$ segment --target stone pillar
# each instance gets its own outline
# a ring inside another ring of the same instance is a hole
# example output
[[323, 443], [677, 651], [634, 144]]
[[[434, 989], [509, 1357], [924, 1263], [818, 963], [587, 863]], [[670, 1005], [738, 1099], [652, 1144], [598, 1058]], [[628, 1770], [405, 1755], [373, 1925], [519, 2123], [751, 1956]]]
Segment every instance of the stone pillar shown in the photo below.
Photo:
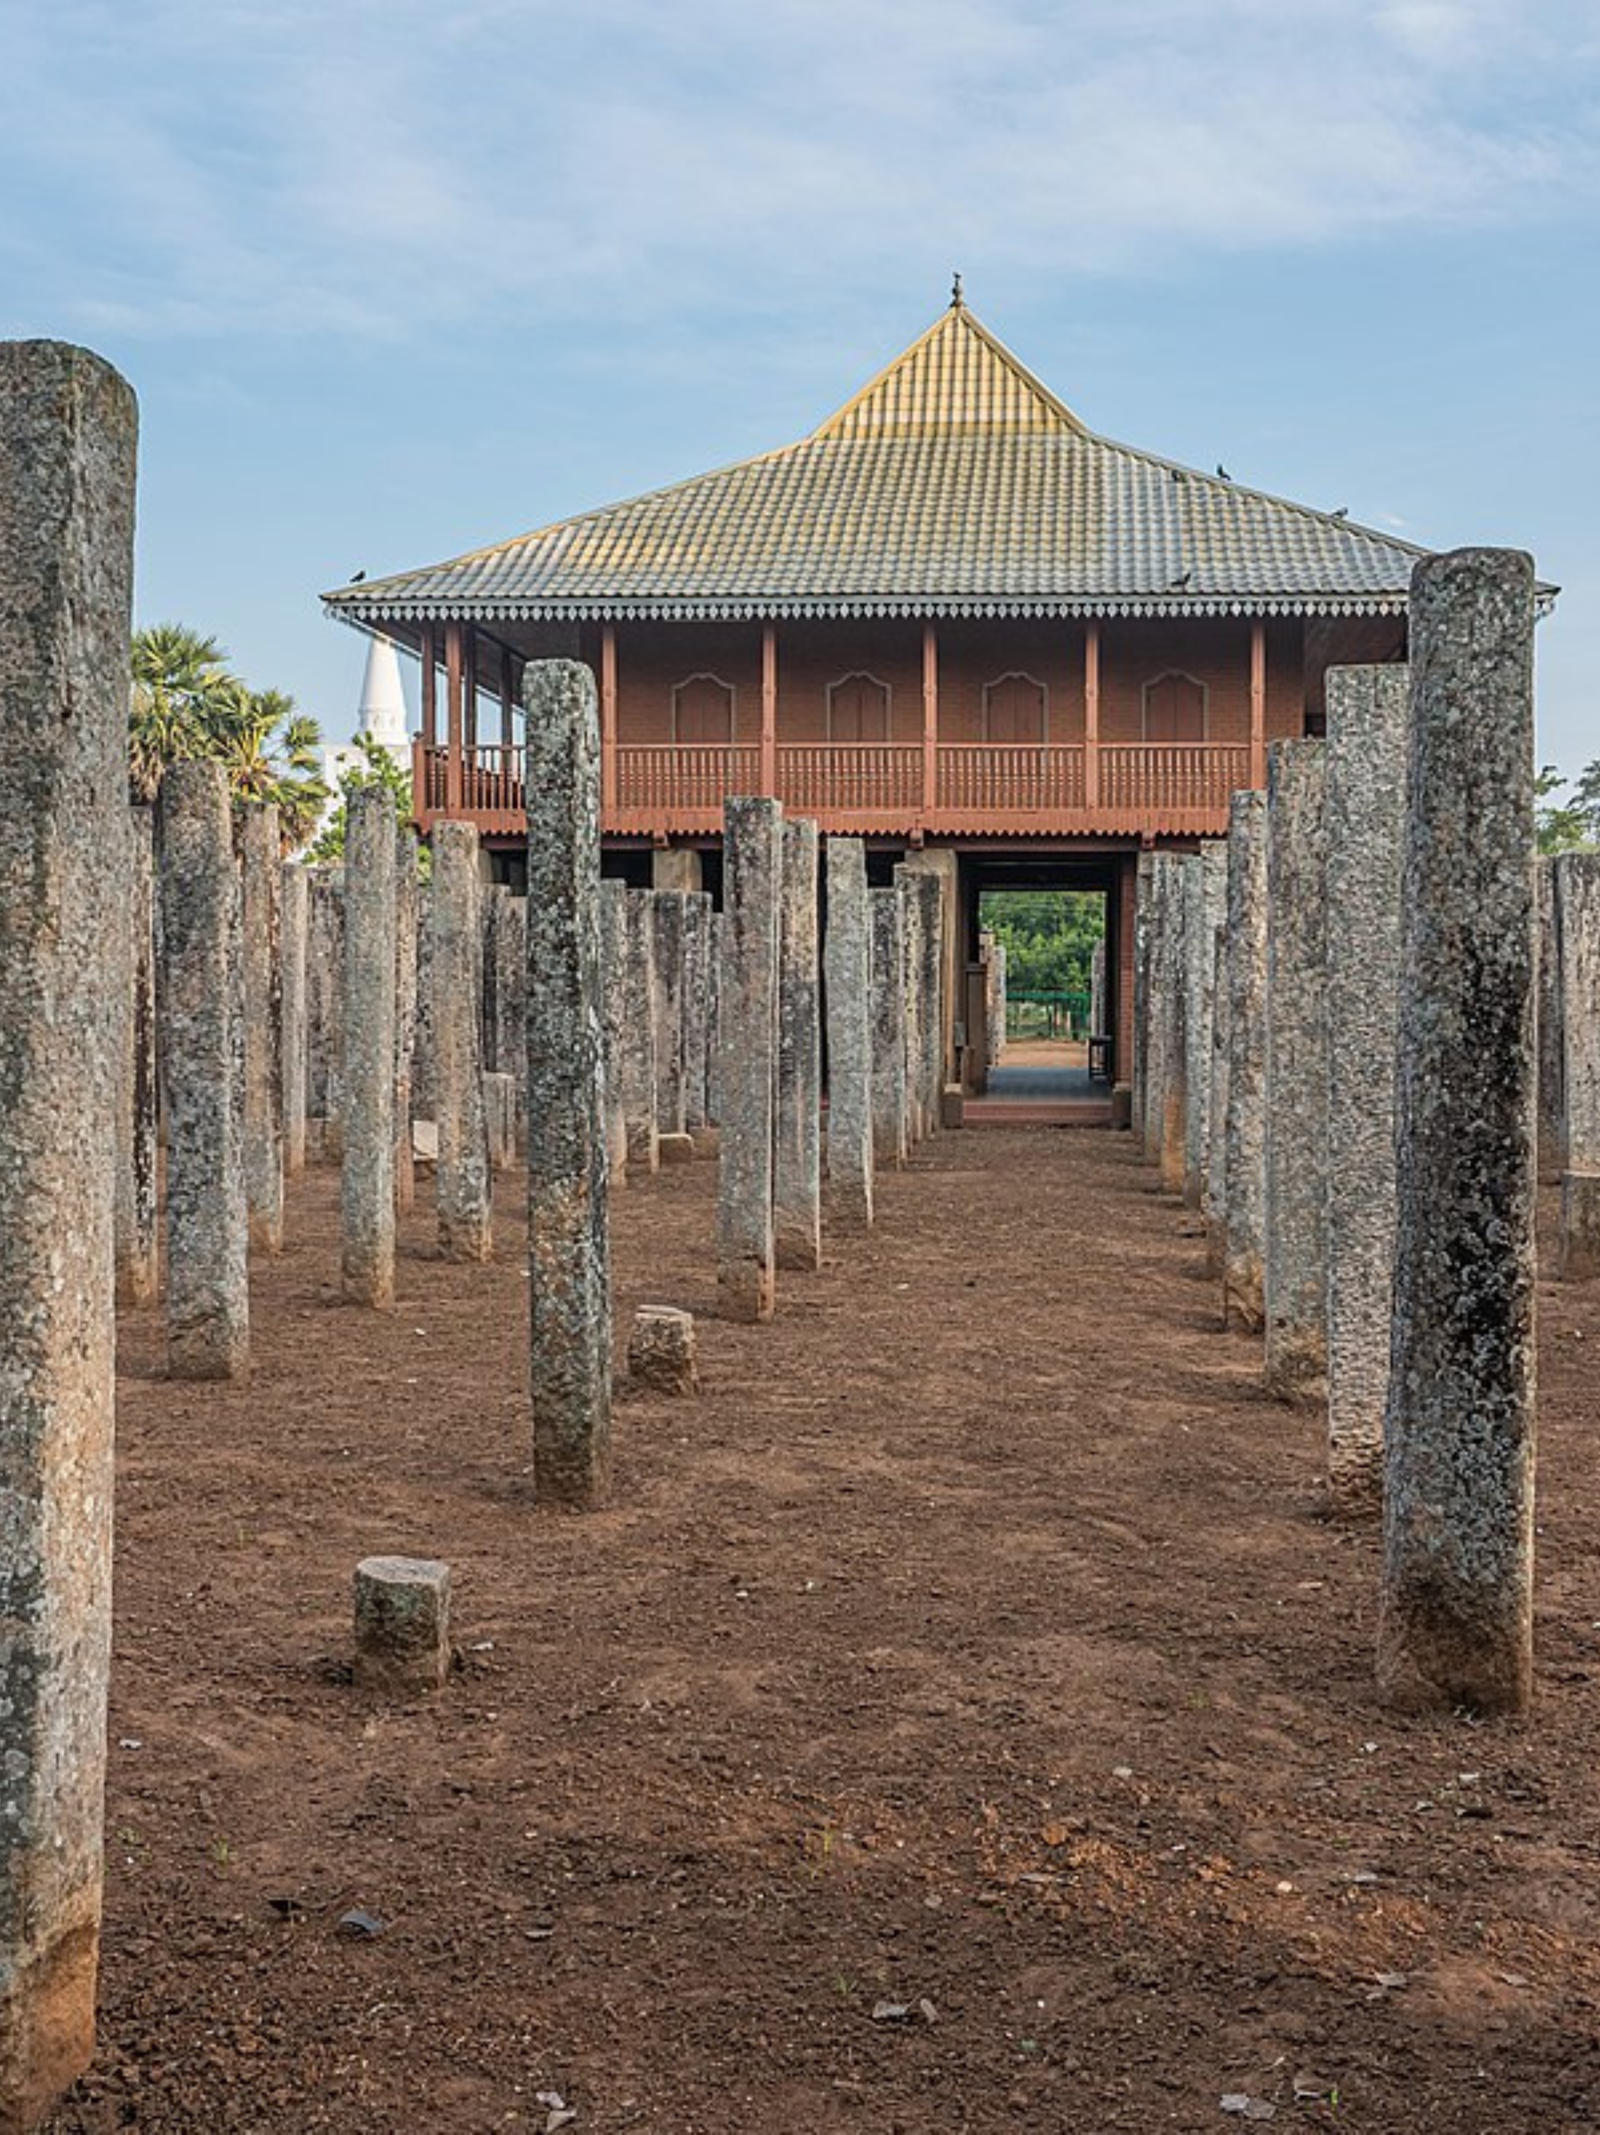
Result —
[[1181, 1193], [1184, 1143], [1182, 1130], [1183, 936], [1183, 856], [1157, 852], [1146, 879], [1144, 951], [1144, 1119], [1141, 1144], [1146, 1160], [1160, 1167], [1162, 1186]]
[[651, 1014], [655, 1031], [654, 1044], [657, 1134], [682, 1137], [687, 1131], [686, 1081], [684, 1053], [683, 997], [687, 897], [683, 892], [658, 889], [652, 893], [649, 909], [653, 935]]
[[1223, 840], [1223, 920], [1215, 927], [1213, 939], [1212, 1039], [1208, 1100], [1208, 1125], [1206, 1167], [1202, 1205], [1206, 1223], [1208, 1277], [1220, 1283], [1224, 1274], [1226, 1230], [1226, 1162], [1230, 1016], [1228, 947], [1226, 917], [1228, 846]]
[[1398, 1014], [1404, 810], [1408, 732], [1409, 672], [1403, 665], [1329, 669], [1326, 678], [1328, 733], [1325, 776], [1328, 1147], [1334, 1158], [1326, 1166], [1328, 1479], [1331, 1508], [1345, 1516], [1381, 1510], [1384, 1413], [1388, 1389], [1395, 1212], [1394, 1069]]
[[516, 1156], [516, 1079], [510, 1075], [496, 1072], [484, 1072], [482, 1081], [486, 1142], [491, 1173], [501, 1173], [513, 1168]]
[[281, 1250], [283, 1236], [282, 1017], [280, 962], [280, 911], [281, 845], [278, 809], [270, 804], [250, 804], [242, 810], [237, 828], [241, 878], [244, 1078], [243, 1149], [251, 1245], [274, 1255]]
[[347, 800], [343, 1014], [345, 1041], [341, 1198], [343, 1295], [348, 1302], [385, 1308], [393, 1304], [395, 1247], [394, 1166], [395, 1137], [397, 827], [392, 797], [381, 788], [353, 792]]
[[706, 1105], [708, 1124], [714, 1128], [719, 1126], [722, 1114], [720, 1083], [720, 1050], [721, 1016], [720, 995], [725, 925], [722, 913], [714, 910], [711, 914], [707, 984], [706, 1069]]
[[658, 891], [689, 894], [702, 892], [703, 873], [701, 852], [696, 847], [678, 846], [655, 849], [651, 855], [651, 887]]
[[793, 818], [783, 822], [780, 894], [779, 1013], [773, 1185], [775, 1258], [778, 1268], [815, 1271], [821, 1264], [821, 1049], [818, 948], [818, 834], [815, 822]]
[[987, 964], [988, 982], [987, 1067], [992, 1070], [1002, 1064], [1005, 1052], [1008, 984], [1008, 954], [1005, 942], [998, 937], [990, 935]]
[[409, 1213], [415, 1203], [415, 1177], [412, 1126], [413, 1108], [413, 1066], [418, 1018], [420, 894], [417, 833], [408, 825], [398, 828], [395, 844], [395, 1005], [394, 1116], [394, 1201], [397, 1214]]
[[416, 980], [415, 1027], [411, 1052], [411, 1107], [413, 1119], [431, 1121], [435, 1120], [433, 1019], [432, 950], [433, 946], [431, 870], [429, 880], [417, 882]]
[[1267, 1392], [1284, 1401], [1313, 1401], [1323, 1396], [1326, 1365], [1326, 1212], [1328, 1063], [1325, 926], [1324, 743], [1309, 739], [1271, 743], [1268, 750], [1268, 975], [1266, 1133], [1265, 1381]]
[[159, 886], [164, 967], [160, 1001], [159, 1046], [167, 1104], [167, 1319], [169, 1370], [178, 1379], [242, 1378], [248, 1370], [248, 1217], [242, 1157], [242, 991], [240, 969], [240, 884], [233, 853], [229, 791], [220, 764], [188, 761], [170, 766], [163, 779], [158, 812]]
[[1208, 1168], [1215, 973], [1215, 936], [1226, 910], [1226, 846], [1221, 840], [1207, 840], [1184, 872], [1184, 1140], [1183, 1198], [1187, 1207], [1198, 1210], [1203, 1206]]
[[902, 1167], [908, 1155], [905, 943], [903, 927], [904, 901], [898, 887], [869, 890], [871, 938], [871, 1022], [873, 1143], [875, 1167]]
[[602, 880], [600, 909], [606, 1109], [606, 1134], [610, 1185], [613, 1190], [627, 1183], [628, 1153], [627, 1120], [623, 1097], [623, 1059], [628, 940], [628, 891], [622, 878], [607, 877]]
[[863, 843], [859, 838], [830, 837], [827, 842], [827, 926], [825, 946], [825, 985], [828, 1041], [828, 1205], [830, 1221], [843, 1232], [859, 1232], [870, 1228], [873, 1218], [873, 1055], [872, 922]]
[[304, 1171], [307, 1148], [308, 1002], [307, 988], [310, 909], [310, 877], [301, 865], [285, 862], [280, 875], [281, 1081], [283, 1096], [283, 1142], [285, 1175], [292, 1178]]
[[528, 839], [527, 1037], [529, 1116], [530, 1395], [537, 1493], [556, 1503], [584, 1510], [602, 1505], [608, 1495], [612, 1375], [612, 1308], [608, 1226], [600, 892], [600, 729], [594, 679], [587, 665], [564, 660], [530, 663], [525, 678]]
[[1137, 858], [1135, 880], [1133, 1000], [1133, 1057], [1131, 1069], [1131, 1121], [1135, 1145], [1147, 1159], [1157, 1153], [1148, 1145], [1146, 1131], [1149, 1105], [1148, 1068], [1150, 1041], [1150, 965], [1155, 863], [1154, 851], [1141, 850]]
[[1536, 1100], [1534, 1046], [1533, 584], [1531, 559], [1515, 552], [1466, 550], [1425, 559], [1413, 571], [1410, 606], [1411, 732], [1405, 850], [1396, 1140], [1398, 1189], [1391, 1380], [1385, 1430], [1385, 1528], [1377, 1678], [1387, 1698], [1404, 1705], [1523, 1712], [1531, 1694], [1535, 1417], [1534, 1232]]
[[1228, 871], [1228, 1084], [1224, 1158], [1226, 1221], [1223, 1285], [1223, 1323], [1259, 1333], [1264, 1321], [1267, 929], [1267, 801], [1261, 791], [1241, 790], [1231, 796]]
[[1538, 1078], [1538, 1156], [1540, 1180], [1559, 1181], [1565, 1166], [1565, 1105], [1563, 1081], [1563, 1025], [1559, 951], [1555, 909], [1555, 856], [1541, 855], [1537, 861], [1538, 984], [1537, 1009]]
[[622, 1061], [622, 1081], [630, 1168], [653, 1174], [659, 1167], [657, 1076], [657, 1023], [654, 1009], [656, 936], [653, 910], [655, 891], [629, 890], [627, 899], [628, 917], [627, 966]]
[[1566, 853], [1555, 860], [1554, 885], [1562, 1032], [1563, 1148], [1560, 1276], [1567, 1281], [1584, 1281], [1600, 1276], [1600, 853]]
[[1090, 978], [1090, 1030], [1092, 1035], [1107, 1035], [1105, 978], [1106, 944], [1103, 936], [1093, 946], [1091, 953]]
[[719, 1298], [725, 1317], [746, 1322], [768, 1319], [774, 1310], [774, 1115], [778, 1019], [779, 893], [782, 865], [782, 809], [774, 799], [742, 797], [725, 801], [722, 958], [719, 989], [719, 1087], [721, 1103], [717, 1254]]
[[433, 825], [429, 966], [437, 1154], [436, 1181], [440, 1251], [447, 1260], [479, 1262], [492, 1258], [491, 1187], [482, 1091], [480, 989], [482, 960], [479, 912], [478, 833], [472, 824], [444, 820]]
[[114, 1136], [127, 981], [125, 916], [94, 893], [127, 838], [127, 726], [136, 408], [131, 390], [100, 358], [56, 342], [0, 344], [0, 952], [5, 970], [0, 1039], [0, 1495], [4, 1508], [0, 1585], [5, 1651], [5, 1758], [0, 1773], [0, 2128], [17, 2133], [37, 2126], [92, 2059], [101, 1895], [105, 1721], [111, 1621]]
[[407, 1697], [444, 1686], [451, 1666], [449, 1566], [441, 1561], [376, 1556], [360, 1561], [355, 1571], [353, 1679], [358, 1688]]
[[308, 1013], [308, 1108], [314, 1135], [313, 1146], [323, 1162], [337, 1161], [340, 1154], [340, 1086], [343, 1037], [341, 1017], [343, 953], [344, 884], [342, 867], [315, 871], [311, 878], [307, 991]]
[[900, 924], [904, 994], [901, 1017], [905, 1054], [903, 1079], [907, 1156], [930, 1130], [925, 1116], [922, 1074], [924, 1005], [919, 982], [923, 964], [923, 905], [910, 873], [898, 865], [894, 871], [894, 886], [900, 900]]
[[693, 1135], [703, 1135], [710, 1124], [707, 1084], [708, 1038], [711, 1003], [712, 900], [708, 894], [699, 892], [687, 896], [684, 912], [684, 937], [682, 1014], [686, 1128]]
[[[940, 1130], [946, 1069], [947, 990], [950, 984], [947, 909], [954, 899], [954, 854], [924, 853], [896, 869], [897, 879], [903, 874], [910, 881], [919, 916], [914, 937], [915, 963], [908, 962], [911, 987], [916, 1001], [915, 1034], [917, 1051], [911, 1065], [924, 1138]], [[949, 867], [934, 867], [934, 862], [950, 861]]]
[[128, 858], [125, 882], [131, 948], [126, 1007], [128, 1015], [119, 1082], [119, 1121], [115, 1211], [116, 1294], [118, 1302], [131, 1308], [152, 1304], [158, 1293], [157, 1211], [158, 1118], [155, 1006], [153, 816], [150, 807], [136, 806], [127, 811]]
[[513, 1082], [516, 1116], [526, 1117], [526, 1039], [527, 901], [505, 885], [494, 885], [484, 893], [484, 1063], [486, 1071], [510, 1076]]
[[931, 1023], [925, 1037], [924, 1074], [931, 1133], [942, 1128], [944, 1087], [958, 1073], [954, 1047], [954, 1027], [964, 982], [965, 952], [961, 923], [958, 856], [952, 849], [930, 847], [910, 852], [903, 864], [911, 874], [930, 877], [937, 887], [937, 895], [924, 891], [927, 937], [932, 946], [932, 961], [926, 964], [923, 983], [932, 1007]]

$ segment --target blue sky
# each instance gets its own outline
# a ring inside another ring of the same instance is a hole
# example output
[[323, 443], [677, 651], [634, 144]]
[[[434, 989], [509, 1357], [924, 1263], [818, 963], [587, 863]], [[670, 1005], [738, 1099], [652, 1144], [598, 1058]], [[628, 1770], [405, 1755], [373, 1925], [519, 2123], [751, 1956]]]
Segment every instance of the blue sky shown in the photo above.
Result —
[[1435, 545], [1525, 545], [1565, 593], [1540, 635], [1541, 755], [1571, 771], [1600, 755], [1600, 425], [1600, 9], [1585, 0], [659, 0], [381, 0], [8, 1], [0, 105], [0, 333], [81, 339], [111, 357], [138, 387], [143, 411], [139, 619], [182, 619], [217, 635], [253, 682], [287, 688], [338, 737], [353, 723], [362, 643], [320, 614], [320, 589], [442, 557], [802, 436], [933, 319], [959, 266], [973, 309], [1097, 431]]

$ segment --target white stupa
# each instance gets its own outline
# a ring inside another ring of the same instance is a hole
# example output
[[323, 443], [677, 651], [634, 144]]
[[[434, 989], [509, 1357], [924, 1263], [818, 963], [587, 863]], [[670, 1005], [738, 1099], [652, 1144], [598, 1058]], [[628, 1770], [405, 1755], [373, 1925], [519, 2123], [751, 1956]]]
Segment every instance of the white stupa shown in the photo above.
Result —
[[[375, 635], [370, 638], [355, 727], [357, 736], [371, 736], [405, 772], [410, 770], [412, 752], [399, 664], [395, 647], [389, 639]], [[361, 749], [351, 744], [324, 748], [324, 778], [331, 792], [330, 809], [337, 803], [339, 780], [347, 770], [364, 765], [366, 758]]]

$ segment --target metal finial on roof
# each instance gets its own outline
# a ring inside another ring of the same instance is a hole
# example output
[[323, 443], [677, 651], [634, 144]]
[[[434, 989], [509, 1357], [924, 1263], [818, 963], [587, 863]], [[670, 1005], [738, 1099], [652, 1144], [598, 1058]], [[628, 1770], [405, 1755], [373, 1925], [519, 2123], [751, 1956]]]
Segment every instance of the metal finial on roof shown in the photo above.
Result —
[[960, 271], [955, 271], [953, 275], [952, 290], [950, 304], [951, 309], [959, 310], [964, 308], [963, 280]]

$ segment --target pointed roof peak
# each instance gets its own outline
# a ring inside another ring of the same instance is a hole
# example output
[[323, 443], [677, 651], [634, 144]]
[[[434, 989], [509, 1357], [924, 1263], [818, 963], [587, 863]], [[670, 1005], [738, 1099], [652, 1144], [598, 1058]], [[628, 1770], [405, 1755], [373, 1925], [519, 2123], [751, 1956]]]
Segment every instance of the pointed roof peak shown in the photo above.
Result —
[[950, 304], [924, 333], [813, 433], [813, 442], [983, 434], [1012, 437], [1083, 432], [1084, 425], [968, 310], [959, 273], [954, 279]]

